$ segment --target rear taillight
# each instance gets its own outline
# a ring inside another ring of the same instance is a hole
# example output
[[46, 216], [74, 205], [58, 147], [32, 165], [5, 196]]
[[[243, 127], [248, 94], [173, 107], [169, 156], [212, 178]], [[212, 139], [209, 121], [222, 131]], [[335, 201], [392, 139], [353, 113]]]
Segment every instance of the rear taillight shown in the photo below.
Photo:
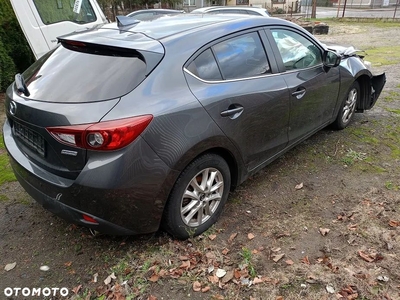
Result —
[[116, 150], [124, 147], [132, 142], [141, 134], [154, 117], [151, 115], [145, 115], [136, 117], [110, 121], [101, 122], [93, 124], [74, 125], [70, 126], [56, 127], [49, 127], [45, 129], [56, 139], [62, 143], [72, 146], [81, 148], [97, 150]]

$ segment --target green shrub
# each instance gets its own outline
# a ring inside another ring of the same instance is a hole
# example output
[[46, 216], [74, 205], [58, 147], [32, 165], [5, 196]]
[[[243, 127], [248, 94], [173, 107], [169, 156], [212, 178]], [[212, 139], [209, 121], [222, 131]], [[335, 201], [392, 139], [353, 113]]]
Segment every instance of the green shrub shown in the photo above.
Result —
[[9, 1], [0, 1], [0, 92], [4, 91], [14, 79], [15, 73], [22, 72], [30, 65], [34, 62], [34, 57], [31, 51], [17, 20], [13, 10]]

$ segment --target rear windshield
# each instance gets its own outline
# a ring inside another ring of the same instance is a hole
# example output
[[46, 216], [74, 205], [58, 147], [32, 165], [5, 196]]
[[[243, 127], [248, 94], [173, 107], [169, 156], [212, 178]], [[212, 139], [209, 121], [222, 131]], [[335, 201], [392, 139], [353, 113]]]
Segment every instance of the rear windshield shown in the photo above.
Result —
[[93, 102], [111, 99], [120, 97], [126, 94], [135, 88], [145, 78], [146, 72], [146, 64], [143, 58], [139, 57], [113, 56], [109, 52], [104, 55], [74, 51], [60, 46], [42, 57], [26, 70], [23, 74], [28, 90], [30, 94], [29, 98], [33, 100], [62, 103], [76, 103]]

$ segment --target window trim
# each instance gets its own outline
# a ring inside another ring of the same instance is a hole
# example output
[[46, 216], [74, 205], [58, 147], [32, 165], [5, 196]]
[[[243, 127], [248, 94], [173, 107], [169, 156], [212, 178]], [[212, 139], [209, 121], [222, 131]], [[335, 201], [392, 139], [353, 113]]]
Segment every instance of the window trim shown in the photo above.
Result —
[[[274, 53], [264, 31], [264, 27], [256, 27], [233, 33], [222, 37], [207, 44], [200, 48], [187, 60], [183, 66], [183, 71], [197, 79], [203, 82], [208, 83], [213, 83], [232, 82], [246, 80], [263, 77], [268, 77], [272, 75], [276, 75], [279, 71], [275, 58], [267, 53]], [[224, 41], [235, 37], [254, 32], [258, 34], [262, 46], [263, 46], [267, 59], [270, 68], [270, 72], [266, 74], [262, 74], [249, 77], [238, 78], [232, 79], [212, 80], [212, 81], [202, 79], [187, 69], [190, 64], [203, 52], [209, 48], [212, 52], [221, 73], [219, 64], [212, 49], [213, 46]]]

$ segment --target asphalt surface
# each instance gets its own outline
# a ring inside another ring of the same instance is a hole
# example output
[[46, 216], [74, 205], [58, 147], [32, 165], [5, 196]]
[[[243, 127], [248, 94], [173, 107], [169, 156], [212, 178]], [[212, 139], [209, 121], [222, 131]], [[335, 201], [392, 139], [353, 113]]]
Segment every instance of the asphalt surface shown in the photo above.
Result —
[[[349, 0], [343, 15], [343, 6], [342, 4], [338, 11], [338, 7], [317, 7], [316, 12], [316, 17], [319, 18], [345, 17], [356, 18], [368, 18], [389, 19], [393, 19], [400, 20], [400, 8], [398, 7], [395, 13], [395, 7], [391, 6], [386, 8], [361, 8], [357, 5], [351, 5], [351, 2]], [[298, 16], [303, 16], [307, 18], [311, 18], [311, 6], [303, 6], [300, 14], [295, 14]]]

